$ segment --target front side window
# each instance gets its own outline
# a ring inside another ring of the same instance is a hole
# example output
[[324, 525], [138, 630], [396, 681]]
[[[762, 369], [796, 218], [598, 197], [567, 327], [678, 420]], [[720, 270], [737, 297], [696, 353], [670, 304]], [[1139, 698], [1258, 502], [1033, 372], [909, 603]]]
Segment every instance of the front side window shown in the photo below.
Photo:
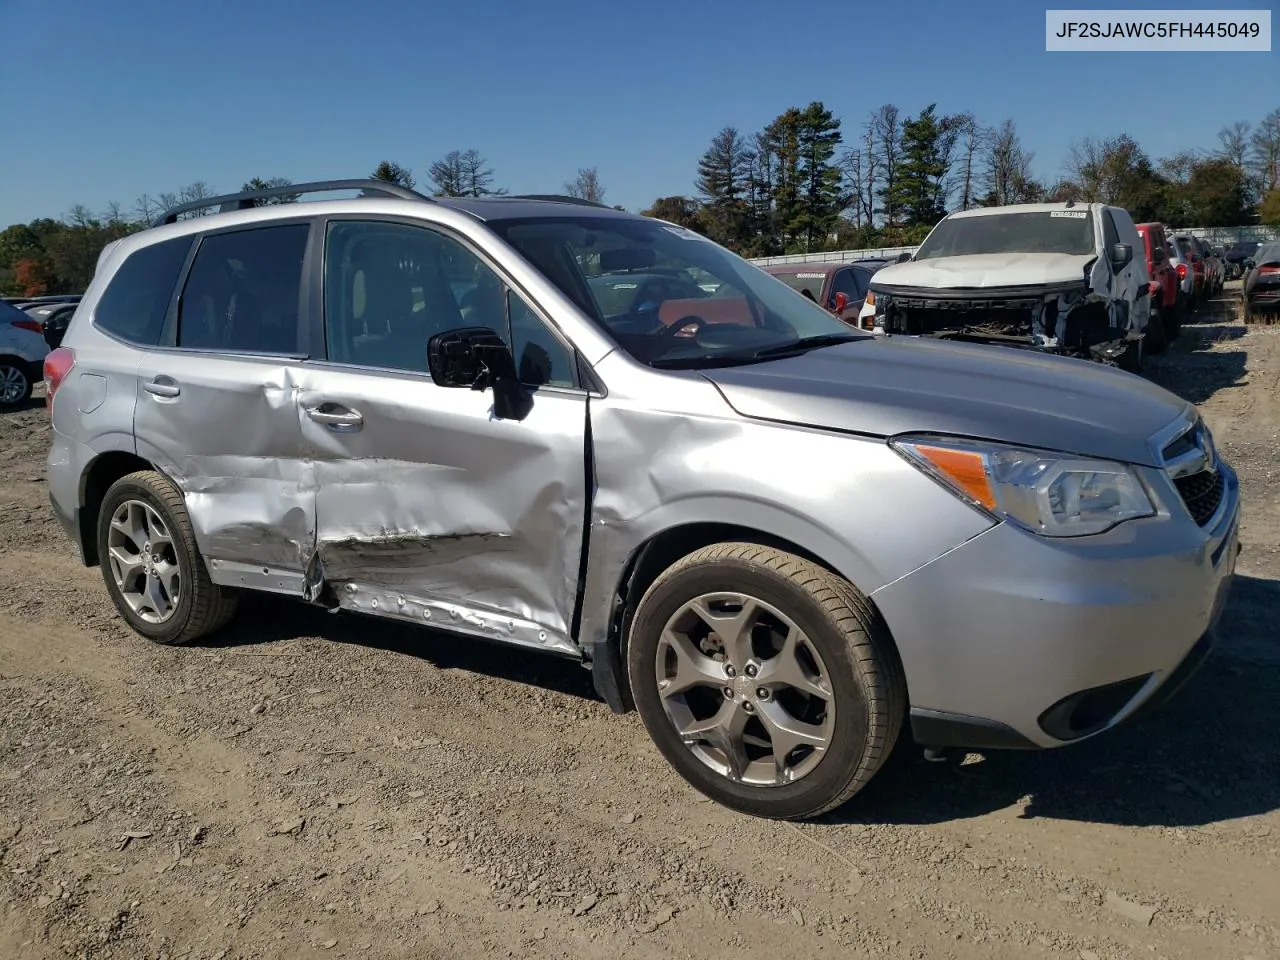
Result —
[[292, 354], [302, 352], [299, 343], [300, 290], [309, 224], [297, 223], [210, 235], [202, 239], [181, 296], [177, 343], [178, 347], [241, 353]]
[[914, 256], [917, 261], [943, 257], [992, 254], [1033, 253], [1086, 255], [1094, 253], [1095, 237], [1092, 219], [1087, 209], [1058, 210], [950, 217], [940, 222], [926, 239]]
[[1113, 218], [1109, 211], [1103, 211], [1104, 240], [1108, 254], [1119, 240], [1118, 231]]
[[159, 343], [169, 305], [180, 274], [195, 236], [185, 236], [145, 246], [128, 255], [108, 283], [94, 310], [93, 323], [115, 337], [138, 345], [153, 346]]
[[801, 352], [837, 341], [864, 339], [816, 303], [796, 294], [794, 288], [698, 234], [660, 221], [625, 217], [586, 215], [490, 221], [489, 226], [536, 268], [633, 358], [656, 367], [696, 367], [755, 362], [792, 351]]
[[325, 323], [328, 358], [335, 362], [423, 373], [428, 372], [428, 343], [434, 335], [462, 327], [486, 327], [500, 334], [510, 346], [523, 384], [573, 387], [573, 355], [518, 293], [510, 289], [496, 272], [461, 242], [426, 227], [375, 221], [333, 221], [327, 231], [325, 265]]

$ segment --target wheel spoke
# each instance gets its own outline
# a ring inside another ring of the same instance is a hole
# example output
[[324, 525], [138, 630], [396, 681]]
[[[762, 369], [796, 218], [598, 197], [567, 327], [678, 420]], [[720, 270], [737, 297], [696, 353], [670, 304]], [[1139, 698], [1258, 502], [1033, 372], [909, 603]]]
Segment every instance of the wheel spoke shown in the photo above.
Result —
[[729, 779], [742, 781], [749, 762], [742, 733], [750, 716], [735, 702], [725, 700], [713, 716], [704, 720], [691, 722], [679, 731], [682, 739], [687, 744], [692, 745], [704, 742], [722, 753], [727, 766]]
[[135, 553], [131, 553], [119, 546], [109, 547], [109, 555], [112, 560], [118, 586], [123, 590], [127, 588], [144, 568], [144, 564], [141, 556]]
[[151, 510], [146, 510], [144, 518], [147, 539], [150, 544], [153, 555], [161, 552], [161, 547], [170, 545], [170, 538], [166, 527], [161, 519]]
[[737, 671], [741, 672], [752, 655], [752, 631], [761, 610], [756, 600], [746, 596], [735, 596], [732, 601], [741, 608], [732, 612], [714, 610], [711, 603], [723, 598], [699, 598], [690, 605], [695, 612], [722, 640], [727, 658]]
[[163, 561], [155, 566], [156, 576], [169, 599], [171, 604], [176, 604], [179, 595], [180, 579], [180, 570], [177, 564], [166, 561]]
[[776, 701], [768, 701], [757, 704], [757, 713], [771, 740], [776, 769], [781, 779], [792, 779], [785, 758], [798, 747], [807, 746], [818, 752], [824, 751], [827, 745], [827, 737], [822, 727], [798, 720]]
[[171, 605], [162, 588], [159, 577], [153, 574], [147, 575], [143, 592], [144, 607], [149, 609], [159, 618], [164, 618], [168, 612]]
[[659, 692], [664, 697], [676, 696], [698, 686], [721, 686], [725, 681], [724, 669], [720, 664], [698, 650], [690, 638], [671, 629], [663, 631], [662, 642], [676, 654], [677, 663], [675, 676], [666, 677], [660, 671], [658, 680]]
[[761, 684], [772, 686], [780, 685], [790, 687], [810, 696], [829, 701], [832, 696], [825, 678], [812, 676], [801, 663], [797, 657], [804, 636], [798, 628], [790, 627], [781, 649], [776, 655], [767, 659], [762, 663], [758, 679]]

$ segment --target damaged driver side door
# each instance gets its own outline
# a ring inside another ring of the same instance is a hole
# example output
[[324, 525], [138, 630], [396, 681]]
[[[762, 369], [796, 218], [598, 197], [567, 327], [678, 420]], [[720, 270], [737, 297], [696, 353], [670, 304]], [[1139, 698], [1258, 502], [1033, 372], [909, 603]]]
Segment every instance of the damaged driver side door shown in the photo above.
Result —
[[[302, 430], [317, 476], [317, 552], [313, 575], [322, 597], [340, 607], [520, 644], [576, 652], [572, 634], [587, 501], [585, 470], [587, 394], [577, 386], [572, 350], [494, 266], [458, 236], [418, 221], [333, 218], [326, 223], [322, 293], [325, 359], [306, 363], [299, 395]], [[493, 411], [493, 391], [438, 387], [428, 372], [428, 342], [433, 335], [461, 327], [489, 327], [511, 346], [533, 402], [524, 419], [499, 419]]]

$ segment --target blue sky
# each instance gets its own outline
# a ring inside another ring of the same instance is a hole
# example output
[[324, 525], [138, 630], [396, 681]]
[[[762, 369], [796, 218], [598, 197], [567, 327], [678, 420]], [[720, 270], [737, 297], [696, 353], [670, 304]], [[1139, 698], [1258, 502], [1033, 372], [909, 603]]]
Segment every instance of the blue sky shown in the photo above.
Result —
[[579, 166], [597, 166], [609, 201], [637, 210], [661, 195], [692, 192], [697, 158], [724, 124], [753, 132], [789, 106], [824, 100], [853, 136], [871, 110], [888, 101], [912, 114], [935, 100], [941, 113], [972, 109], [987, 123], [1014, 117], [1041, 178], [1054, 179], [1073, 140], [1128, 132], [1156, 158], [1183, 148], [1215, 146], [1218, 129], [1234, 120], [1256, 121], [1280, 104], [1280, 52], [1260, 53], [1047, 53], [1044, 49], [1044, 7], [1024, 0], [894, 3], [650, 0], [643, 4], [582, 0], [351, 3], [328, 0], [195, 3], [188, 0], [0, 0], [0, 25], [8, 58], [0, 83], [0, 225], [62, 214], [78, 201], [96, 210], [201, 179], [226, 192], [254, 176], [311, 180], [365, 175], [384, 157], [408, 166], [424, 181], [427, 165], [453, 148], [475, 147], [492, 163], [500, 184], [516, 192], [557, 192]]

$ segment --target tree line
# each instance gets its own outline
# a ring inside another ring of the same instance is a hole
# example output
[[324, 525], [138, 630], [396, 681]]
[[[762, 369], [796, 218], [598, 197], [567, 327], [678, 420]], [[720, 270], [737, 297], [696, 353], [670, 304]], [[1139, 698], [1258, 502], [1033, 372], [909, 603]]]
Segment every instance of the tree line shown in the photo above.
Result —
[[[219, 195], [206, 181], [195, 181], [173, 192], [141, 195], [129, 209], [114, 201], [104, 211], [97, 213], [78, 203], [60, 218], [39, 218], [25, 224], [14, 224], [0, 231], [0, 294], [11, 296], [38, 296], [46, 294], [83, 292], [93, 276], [99, 254], [105, 245], [147, 227], [170, 209]], [[494, 170], [476, 149], [453, 150], [427, 166], [425, 193], [435, 196], [474, 197], [509, 195], [507, 189], [497, 186]], [[564, 195], [603, 204], [606, 192], [596, 167], [581, 168], [563, 184]], [[382, 160], [368, 177], [418, 190], [418, 179], [410, 168], [390, 160]], [[254, 178], [241, 185], [240, 192], [290, 187], [293, 182], [283, 177]], [[299, 196], [287, 194], [255, 201], [260, 205], [297, 202]], [[184, 217], [204, 216], [216, 211], [210, 208], [188, 212]]]
[[[1239, 121], [1221, 129], [1216, 146], [1154, 159], [1127, 133], [1074, 143], [1059, 177], [1040, 180], [1033, 171], [1034, 152], [1023, 142], [1012, 119], [987, 125], [970, 112], [942, 114], [933, 103], [911, 116], [892, 104], [882, 105], [851, 131], [820, 100], [784, 111], [757, 133], [745, 133], [730, 125], [717, 132], [697, 162], [693, 194], [659, 197], [644, 213], [688, 226], [746, 256], [916, 244], [948, 210], [1045, 200], [1112, 203], [1127, 208], [1137, 222], [1155, 221], [1194, 226], [1234, 226], [1258, 222], [1280, 225], [1280, 107], [1254, 123]], [[128, 210], [114, 202], [98, 214], [78, 204], [60, 218], [42, 218], [0, 230], [0, 292], [13, 296], [85, 290], [103, 245], [145, 227], [170, 208], [216, 195], [205, 181], [196, 181], [172, 193], [145, 194]], [[508, 195], [488, 162], [476, 149], [453, 150], [427, 165], [423, 192], [452, 197]], [[606, 194], [596, 167], [583, 167], [563, 184], [563, 194], [602, 204]], [[418, 190], [418, 175], [400, 163], [383, 159], [369, 176]], [[241, 191], [290, 186], [290, 180], [278, 177], [245, 181]], [[288, 203], [298, 198], [286, 194], [261, 203]]]
[[840, 120], [819, 100], [787, 109], [756, 134], [730, 126], [720, 129], [698, 161], [694, 194], [662, 197], [643, 213], [681, 223], [747, 256], [917, 244], [948, 211], [1038, 201], [1106, 202], [1127, 208], [1137, 222], [1157, 221], [1195, 226], [1235, 226], [1258, 222], [1280, 224], [1280, 107], [1255, 124], [1241, 121], [1224, 128], [1212, 150], [1187, 150], [1154, 161], [1129, 134], [1085, 139], [1072, 146], [1062, 174], [1054, 180], [1037, 179], [1033, 171], [1034, 152], [1023, 143], [1012, 118], [990, 126], [970, 112], [942, 115], [932, 103], [912, 116], [889, 103], [872, 112], [857, 130], [846, 132]]

